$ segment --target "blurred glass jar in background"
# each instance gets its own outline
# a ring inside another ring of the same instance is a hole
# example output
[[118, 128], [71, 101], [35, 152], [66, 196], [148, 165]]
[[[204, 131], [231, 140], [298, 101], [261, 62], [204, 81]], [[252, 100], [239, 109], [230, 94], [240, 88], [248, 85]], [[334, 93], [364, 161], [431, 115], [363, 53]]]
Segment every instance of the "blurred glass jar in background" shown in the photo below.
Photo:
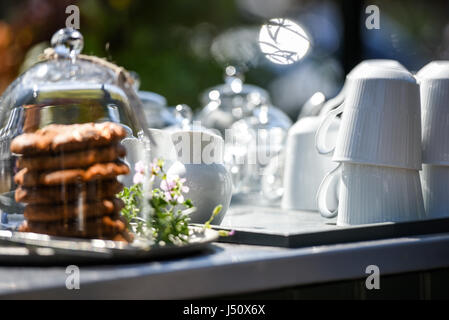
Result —
[[[164, 128], [165, 131], [175, 132], [182, 131], [199, 131], [210, 132], [214, 133], [213, 129], [209, 129], [201, 125], [200, 121], [193, 120], [193, 111], [188, 105], [184, 104], [179, 104], [174, 107], [169, 107], [169, 109], [173, 116], [174, 116], [175, 122], [173, 125]], [[221, 133], [217, 132], [218, 135], [221, 136]]]
[[243, 76], [235, 66], [228, 66], [225, 70], [225, 83], [208, 89], [204, 92], [201, 98], [201, 102], [204, 107], [196, 116], [196, 120], [201, 121], [201, 125], [210, 128], [217, 129], [224, 137], [225, 130], [231, 127], [233, 123], [239, 120], [252, 115], [255, 108], [264, 104], [268, 104], [270, 99], [268, 93], [263, 89], [256, 86], [243, 83]]
[[233, 190], [235, 199], [240, 202], [259, 204], [272, 204], [280, 200], [282, 193], [283, 159], [283, 152], [285, 147], [287, 132], [292, 123], [289, 117], [276, 107], [269, 105], [264, 105], [254, 109], [252, 115], [237, 121], [226, 131], [225, 144], [225, 163], [232, 176], [234, 189]]
[[137, 94], [142, 104], [146, 122], [149, 128], [160, 129], [172, 126], [179, 125], [179, 122], [173, 110], [170, 110], [167, 106], [167, 101], [165, 97], [157, 93], [153, 92], [140, 90], [140, 77], [138, 73], [132, 70], [130, 73], [134, 81], [133, 87]]
[[173, 113], [167, 106], [167, 101], [165, 97], [156, 93], [148, 91], [138, 91], [138, 96], [142, 103], [146, 121], [150, 129], [151, 128], [161, 129], [172, 126], [177, 124], [178, 122]]

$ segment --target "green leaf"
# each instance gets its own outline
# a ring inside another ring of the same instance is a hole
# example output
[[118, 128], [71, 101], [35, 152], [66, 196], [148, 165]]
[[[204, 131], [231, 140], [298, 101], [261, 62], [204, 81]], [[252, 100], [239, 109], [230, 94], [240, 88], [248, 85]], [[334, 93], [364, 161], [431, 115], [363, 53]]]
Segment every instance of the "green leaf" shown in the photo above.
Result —
[[[188, 225], [190, 220], [189, 215], [184, 213], [183, 210], [194, 207], [193, 202], [189, 199], [185, 200], [181, 205], [175, 201], [166, 199], [165, 192], [157, 188], [153, 189], [151, 193], [152, 197], [148, 199], [149, 205], [153, 208], [153, 212], [149, 216], [148, 221], [142, 221], [141, 217], [141, 202], [143, 198], [142, 184], [137, 184], [125, 189], [117, 196], [124, 201], [125, 207], [122, 211], [122, 215], [126, 220], [129, 228], [138, 234], [144, 236], [147, 231], [151, 233], [156, 243], [163, 244], [180, 244], [188, 242], [190, 234]], [[163, 169], [163, 160], [159, 159], [156, 164], [161, 167], [161, 171], [155, 175], [161, 179], [166, 179], [167, 176]], [[174, 190], [175, 195], [181, 195], [181, 190]], [[214, 210], [215, 215], [221, 211], [221, 207]], [[132, 225], [136, 226], [132, 229]]]

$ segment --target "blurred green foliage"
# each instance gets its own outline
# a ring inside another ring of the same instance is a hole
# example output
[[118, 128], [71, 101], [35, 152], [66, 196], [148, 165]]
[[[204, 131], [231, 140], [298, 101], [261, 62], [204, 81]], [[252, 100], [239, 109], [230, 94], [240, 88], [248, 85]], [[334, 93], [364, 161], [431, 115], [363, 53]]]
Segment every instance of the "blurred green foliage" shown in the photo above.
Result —
[[[102, 56], [128, 69], [138, 72], [141, 78], [141, 90], [154, 91], [166, 97], [169, 105], [185, 103], [195, 109], [199, 107], [199, 94], [206, 88], [223, 82], [223, 67], [210, 54], [210, 45], [213, 38], [226, 29], [246, 23], [232, 0], [177, 0], [163, 1], [111, 0], [107, 1], [93, 0], [82, 0], [78, 3], [81, 13], [81, 30], [85, 39], [84, 53]], [[254, 77], [259, 85], [268, 80], [269, 74], [263, 70], [252, 70], [247, 76], [249, 81]]]

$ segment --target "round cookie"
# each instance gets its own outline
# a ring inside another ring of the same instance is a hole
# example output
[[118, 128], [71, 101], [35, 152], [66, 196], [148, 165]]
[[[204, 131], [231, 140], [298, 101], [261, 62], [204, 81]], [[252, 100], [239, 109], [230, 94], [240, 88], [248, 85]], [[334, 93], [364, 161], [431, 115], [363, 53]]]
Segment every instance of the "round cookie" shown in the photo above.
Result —
[[87, 202], [80, 205], [76, 202], [71, 204], [61, 205], [46, 204], [42, 205], [27, 205], [24, 210], [24, 217], [29, 221], [47, 222], [58, 221], [65, 221], [77, 219], [87, 219], [95, 217], [99, 217], [109, 215], [120, 212], [124, 207], [123, 201], [117, 198], [112, 199], [105, 199], [92, 202]]
[[72, 169], [38, 172], [40, 171], [33, 171], [27, 168], [21, 170], [14, 176], [14, 182], [19, 185], [27, 187], [39, 186], [41, 185], [48, 186], [66, 184], [70, 184], [80, 182], [88, 182], [97, 180], [110, 179], [120, 175], [129, 174], [129, 168], [123, 161], [115, 161], [117, 162], [102, 163], [98, 163], [84, 169]]
[[119, 175], [127, 175], [130, 171], [128, 165], [121, 161], [117, 161], [115, 162], [94, 164], [85, 171], [83, 179], [87, 182], [90, 181], [98, 180], [115, 177]]
[[133, 235], [130, 233], [126, 231], [125, 231], [117, 234], [111, 238], [109, 239], [111, 240], [121, 242], [132, 243], [134, 239]]
[[116, 194], [123, 190], [123, 185], [115, 179], [109, 179], [107, 180], [100, 180], [95, 182], [75, 184], [52, 186], [23, 187], [19, 186], [15, 192], [15, 198], [16, 202], [21, 202], [29, 204], [51, 204], [68, 203], [76, 201], [81, 197], [85, 195], [86, 202], [98, 199], [110, 198], [114, 198]]
[[10, 149], [13, 153], [26, 155], [49, 154], [49, 153], [56, 154], [63, 151], [72, 151], [90, 149], [115, 143], [126, 137], [126, 131], [121, 125], [110, 122], [102, 123], [91, 123], [67, 125], [53, 124], [47, 126], [32, 133], [25, 133], [14, 138], [11, 143]]
[[35, 156], [19, 157], [17, 161], [17, 167], [21, 169], [26, 168], [33, 170], [38, 170], [40, 171], [54, 169], [62, 169], [81, 168], [89, 166], [96, 163], [101, 163], [114, 161], [126, 155], [126, 148], [119, 144], [112, 145], [100, 148], [72, 152], [62, 153], [58, 155], [41, 155]]
[[53, 236], [83, 238], [112, 240], [119, 241], [132, 242], [133, 237], [126, 228], [126, 224], [117, 217], [105, 216], [100, 218], [86, 220], [83, 228], [76, 224], [52, 223], [44, 223], [40, 222], [24, 221], [17, 231], [23, 232], [29, 232], [45, 234]]

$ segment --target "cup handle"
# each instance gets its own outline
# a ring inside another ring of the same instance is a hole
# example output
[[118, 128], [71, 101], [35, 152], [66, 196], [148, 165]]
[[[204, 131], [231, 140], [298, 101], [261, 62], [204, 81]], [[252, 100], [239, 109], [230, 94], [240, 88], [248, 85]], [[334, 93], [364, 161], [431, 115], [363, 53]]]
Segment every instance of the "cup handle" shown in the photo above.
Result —
[[[321, 215], [326, 218], [335, 218], [338, 214], [338, 204], [336, 210], [332, 211], [328, 209], [326, 201], [329, 190], [329, 188], [332, 184], [333, 180], [339, 176], [341, 166], [340, 162], [337, 167], [332, 170], [325, 176], [318, 189], [317, 196], [317, 203], [318, 209]], [[333, 188], [337, 188], [339, 185], [339, 183], [335, 183]], [[333, 190], [333, 193], [336, 194], [336, 190]], [[338, 196], [337, 201], [338, 203]]]
[[325, 115], [331, 110], [337, 107], [343, 103], [345, 99], [346, 85], [347, 84], [345, 84], [338, 95], [324, 103], [318, 115], [319, 116]]
[[318, 152], [323, 155], [329, 154], [333, 152], [335, 148], [335, 145], [331, 147], [326, 146], [326, 137], [330, 126], [334, 120], [339, 114], [343, 112], [344, 106], [344, 102], [336, 108], [330, 111], [326, 114], [317, 131], [315, 137], [315, 145]]

